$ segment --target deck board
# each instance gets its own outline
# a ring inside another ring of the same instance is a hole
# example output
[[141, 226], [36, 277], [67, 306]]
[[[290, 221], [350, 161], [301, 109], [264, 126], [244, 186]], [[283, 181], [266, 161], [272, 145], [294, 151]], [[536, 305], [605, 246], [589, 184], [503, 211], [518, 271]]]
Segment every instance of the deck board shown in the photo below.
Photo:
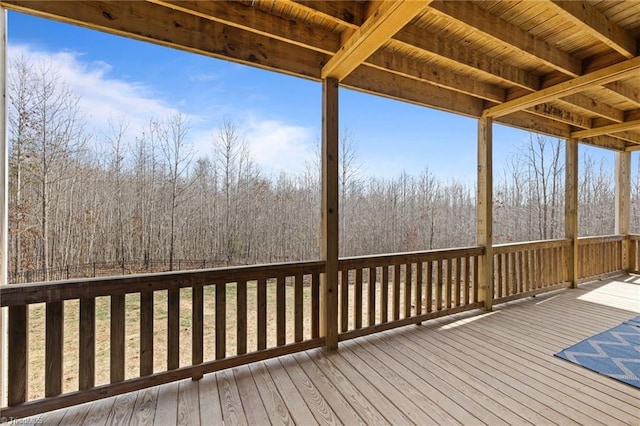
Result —
[[575, 290], [566, 290], [497, 306], [489, 313], [479, 311], [440, 319], [342, 342], [338, 351], [328, 352], [317, 349], [207, 375], [198, 382], [187, 380], [49, 413], [38, 417], [46, 424], [178, 424], [291, 424], [491, 424], [564, 424], [640, 425], [640, 390], [554, 357], [555, 353], [585, 338], [640, 314], [640, 276], [588, 283]]

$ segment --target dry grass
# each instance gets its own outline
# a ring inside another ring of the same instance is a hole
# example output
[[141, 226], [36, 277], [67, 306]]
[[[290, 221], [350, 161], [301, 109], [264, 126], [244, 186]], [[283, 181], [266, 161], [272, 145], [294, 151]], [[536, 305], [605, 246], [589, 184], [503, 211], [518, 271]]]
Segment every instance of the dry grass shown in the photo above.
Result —
[[[44, 398], [45, 348], [45, 304], [30, 305], [29, 316], [29, 400]], [[63, 393], [78, 390], [79, 318], [79, 301], [73, 300], [64, 303], [64, 332]], [[106, 297], [96, 298], [96, 385], [109, 383], [110, 347], [110, 299]], [[140, 314], [140, 294], [126, 295], [125, 348], [125, 379], [139, 376]], [[167, 337], [167, 291], [154, 292], [154, 372], [166, 371]], [[192, 312], [191, 289], [182, 289], [180, 293], [180, 366], [191, 365], [191, 318]], [[204, 360], [215, 359], [215, 290], [212, 285], [204, 289]], [[227, 284], [226, 305], [226, 332], [227, 356], [235, 355], [237, 346], [236, 325], [237, 305], [235, 284]], [[247, 284], [247, 330], [247, 349], [254, 352], [257, 348], [257, 287], [255, 281]], [[267, 287], [267, 347], [276, 346], [275, 326], [276, 322], [276, 283], [269, 283]], [[294, 286], [286, 286], [285, 294], [287, 343], [294, 341]], [[307, 286], [303, 287], [304, 339], [310, 338], [311, 332], [310, 318], [311, 300], [311, 289]]]
[[[29, 326], [29, 401], [44, 397], [45, 304], [30, 305]], [[64, 303], [64, 338], [63, 393], [78, 390], [79, 319], [79, 301], [73, 300]], [[140, 317], [140, 294], [128, 294], [125, 299], [125, 340], [125, 379], [139, 377]], [[110, 297], [98, 297], [96, 303], [96, 385], [107, 384], [110, 378]], [[154, 372], [166, 371], [167, 357], [167, 291], [156, 291], [154, 295]], [[191, 322], [192, 310], [191, 289], [180, 289], [180, 366], [191, 366]], [[204, 360], [209, 361], [215, 359], [215, 286], [206, 286], [204, 290]], [[226, 338], [227, 356], [235, 356], [237, 344], [236, 337], [237, 311], [236, 284], [226, 285]], [[247, 282], [247, 352], [257, 351], [257, 282]], [[276, 347], [276, 281], [267, 284], [267, 347]], [[294, 342], [294, 287], [288, 284], [285, 289], [286, 323], [286, 343]], [[306, 284], [303, 288], [303, 321], [304, 339], [311, 338], [311, 288]], [[350, 284], [348, 292], [348, 330], [355, 329], [355, 286]], [[368, 326], [368, 277], [364, 277], [362, 288], [362, 327]], [[375, 323], [381, 323], [381, 282], [376, 284]], [[388, 320], [393, 319], [393, 284], [389, 282], [388, 295]], [[399, 317], [404, 319], [404, 282], [399, 287]], [[411, 315], [415, 314], [415, 286], [412, 286]]]

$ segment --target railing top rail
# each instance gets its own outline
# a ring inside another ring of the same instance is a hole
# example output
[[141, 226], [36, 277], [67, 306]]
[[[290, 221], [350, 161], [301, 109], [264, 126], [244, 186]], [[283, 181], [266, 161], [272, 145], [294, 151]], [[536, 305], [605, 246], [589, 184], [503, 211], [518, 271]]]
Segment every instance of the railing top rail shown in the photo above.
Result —
[[485, 251], [483, 247], [478, 246], [470, 247], [443, 249], [409, 252], [359, 256], [343, 258], [339, 259], [339, 269], [349, 269], [361, 267], [366, 267], [383, 266], [434, 260], [483, 255]]
[[171, 288], [182, 288], [200, 284], [205, 285], [223, 284], [240, 280], [252, 280], [274, 278], [281, 276], [288, 276], [302, 273], [307, 274], [324, 272], [324, 261], [310, 261], [217, 268], [197, 270], [139, 274], [123, 276], [75, 279], [60, 281], [23, 284], [14, 284], [0, 287], [0, 307], [86, 298], [141, 292], [165, 290]]
[[632, 240], [640, 240], [640, 234], [629, 234], [629, 238]]
[[567, 247], [571, 245], [571, 239], [554, 239], [552, 240], [543, 240], [511, 243], [499, 244], [494, 246], [494, 253], [499, 254], [524, 250], [551, 248]]
[[627, 236], [625, 235], [611, 234], [613, 235], [594, 236], [580, 237], [578, 239], [580, 243], [597, 243], [614, 242], [626, 240]]

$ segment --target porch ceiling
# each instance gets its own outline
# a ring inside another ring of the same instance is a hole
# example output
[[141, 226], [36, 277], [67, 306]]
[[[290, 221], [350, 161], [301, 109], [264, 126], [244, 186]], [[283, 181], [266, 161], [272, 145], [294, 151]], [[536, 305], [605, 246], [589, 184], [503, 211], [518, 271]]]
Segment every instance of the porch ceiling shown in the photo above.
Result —
[[490, 116], [500, 123], [563, 138], [577, 138], [585, 142], [616, 150], [640, 150], [640, 59], [637, 55], [640, 36], [640, 2], [636, 1], [379, 1], [304, 1], [282, 0], [222, 1], [48, 1], [0, 0], [4, 7], [108, 32], [315, 80], [329, 77], [339, 79], [341, 86], [473, 117]]

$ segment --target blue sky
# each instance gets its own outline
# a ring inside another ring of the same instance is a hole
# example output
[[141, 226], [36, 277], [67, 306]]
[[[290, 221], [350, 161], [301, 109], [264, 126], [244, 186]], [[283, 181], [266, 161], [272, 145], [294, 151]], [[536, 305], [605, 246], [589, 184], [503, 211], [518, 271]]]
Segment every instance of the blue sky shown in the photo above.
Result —
[[[80, 96], [88, 115], [88, 127], [96, 135], [106, 132], [108, 118], [126, 116], [130, 124], [130, 136], [151, 117], [159, 118], [180, 110], [188, 115], [192, 130], [191, 141], [196, 152], [203, 154], [210, 153], [213, 134], [224, 119], [231, 119], [242, 128], [256, 162], [270, 175], [284, 171], [299, 171], [320, 139], [320, 117], [321, 87], [319, 83], [112, 35], [13, 12], [8, 12], [9, 57], [20, 55], [52, 61], [59, 73]], [[357, 144], [359, 161], [368, 174], [383, 177], [393, 177], [403, 170], [416, 175], [426, 167], [444, 179], [456, 178], [469, 183], [476, 179], [476, 120], [362, 93], [340, 89], [340, 125], [348, 129]], [[494, 162], [497, 174], [508, 157], [517, 151], [517, 143], [528, 138], [528, 133], [503, 126], [494, 125]], [[589, 150], [595, 156], [604, 158], [613, 167], [613, 154], [602, 150]]]

